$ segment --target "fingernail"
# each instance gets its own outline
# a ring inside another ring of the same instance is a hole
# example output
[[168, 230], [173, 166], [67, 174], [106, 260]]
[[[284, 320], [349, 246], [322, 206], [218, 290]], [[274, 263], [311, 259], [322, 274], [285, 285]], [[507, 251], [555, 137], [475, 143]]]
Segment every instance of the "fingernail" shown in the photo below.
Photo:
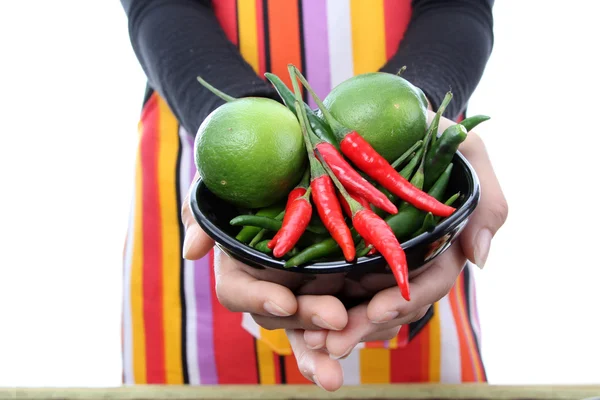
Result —
[[316, 375], [314, 375], [313, 374], [312, 379], [317, 386], [324, 390], [323, 386], [320, 383]]
[[320, 316], [316, 315], [313, 315], [311, 319], [312, 323], [315, 325], [325, 329], [332, 330], [339, 330], [323, 320]]
[[342, 355], [338, 356], [334, 355], [335, 354], [330, 354], [330, 358], [334, 360], [338, 360], [344, 358], [348, 356], [354, 348], [354, 346], [352, 346], [346, 350]]
[[188, 260], [187, 256], [188, 258], [189, 251], [193, 243], [196, 239], [198, 235], [198, 230], [196, 226], [192, 225], [186, 232], [185, 234], [183, 248], [183, 258]]
[[312, 346], [306, 345], [306, 347], [310, 350], [318, 350], [322, 348], [323, 346], [322, 342], [321, 344], [315, 345], [317, 346]]
[[292, 315], [276, 304], [271, 301], [266, 301], [263, 306], [266, 311], [270, 314], [279, 317], [286, 317]]
[[378, 320], [372, 322], [376, 324], [380, 324], [388, 322], [398, 317], [399, 313], [400, 312], [394, 311], [389, 311], [384, 314], [383, 317]]
[[475, 264], [482, 270], [487, 259], [493, 235], [489, 229], [483, 228], [478, 232], [476, 239], [474, 252]]

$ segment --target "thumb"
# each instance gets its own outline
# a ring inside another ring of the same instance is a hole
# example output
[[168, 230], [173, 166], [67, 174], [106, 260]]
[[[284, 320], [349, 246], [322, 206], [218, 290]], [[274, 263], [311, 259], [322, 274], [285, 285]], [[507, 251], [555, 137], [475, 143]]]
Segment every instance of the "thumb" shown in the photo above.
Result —
[[484, 266], [487, 259], [493, 237], [506, 221], [508, 214], [508, 206], [492, 166], [483, 141], [475, 132], [469, 132], [469, 136], [459, 149], [476, 171], [481, 185], [481, 196], [480, 201], [460, 237], [461, 246], [466, 257], [480, 268]]
[[[195, 220], [193, 216], [189, 205], [190, 193], [192, 186], [190, 188], [183, 202], [181, 214], [181, 218], [185, 229], [183, 249], [183, 258], [190, 260], [197, 260], [203, 257], [211, 250], [214, 245], [214, 241], [204, 232]], [[194, 183], [198, 178], [198, 172], [194, 178]]]

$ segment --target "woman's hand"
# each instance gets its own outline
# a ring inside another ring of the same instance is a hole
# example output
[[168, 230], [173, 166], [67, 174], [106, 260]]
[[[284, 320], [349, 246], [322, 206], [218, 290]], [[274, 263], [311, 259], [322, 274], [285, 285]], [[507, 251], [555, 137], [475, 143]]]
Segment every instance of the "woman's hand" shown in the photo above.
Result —
[[[341, 330], [347, 325], [347, 312], [343, 304], [336, 298], [332, 296], [296, 296], [287, 288], [278, 284], [259, 280], [247, 273], [244, 269], [242, 264], [217, 248], [215, 252], [215, 258], [214, 269], [216, 285], [216, 292], [219, 302], [231, 312], [246, 312], [251, 314], [257, 323], [266, 329]], [[183, 204], [181, 217], [185, 228], [185, 236], [183, 250], [183, 257], [190, 260], [196, 260], [202, 258], [213, 248], [215, 243], [201, 228], [194, 219], [189, 206], [189, 192]], [[194, 181], [198, 178], [197, 173]]]
[[[468, 259], [482, 269], [487, 258], [493, 236], [504, 223], [508, 213], [508, 206], [489, 159], [482, 139], [472, 131], [459, 150], [469, 160], [479, 177], [482, 193], [480, 202], [457, 242], [434, 260], [430, 264], [423, 272], [411, 280], [411, 302], [404, 300], [396, 286], [379, 292], [366, 304], [360, 305], [348, 311], [348, 322], [344, 329], [337, 331], [304, 331], [300, 330], [288, 331], [288, 335], [298, 362], [299, 369], [305, 376], [327, 390], [336, 390], [342, 385], [343, 375], [340, 365], [336, 360], [345, 357], [361, 342], [377, 340], [388, 340], [397, 335], [401, 325], [418, 320], [424, 316], [430, 306], [448, 294]], [[442, 130], [454, 123], [442, 117], [440, 124]]]

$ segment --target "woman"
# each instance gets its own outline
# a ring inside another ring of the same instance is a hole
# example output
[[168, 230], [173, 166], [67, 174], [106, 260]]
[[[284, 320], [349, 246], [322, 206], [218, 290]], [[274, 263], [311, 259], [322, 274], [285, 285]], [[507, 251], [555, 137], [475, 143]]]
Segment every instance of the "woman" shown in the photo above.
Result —
[[196, 82], [198, 74], [233, 97], [262, 96], [279, 99], [272, 87], [261, 78], [266, 70], [275, 73], [290, 85], [286, 67], [291, 62], [305, 74], [321, 98], [342, 81], [354, 75], [374, 71], [396, 73], [401, 66], [408, 66], [403, 76], [424, 91], [434, 111], [450, 87], [455, 94], [442, 122], [442, 128], [464, 115], [468, 99], [479, 82], [493, 45], [492, 1], [409, 0], [153, 0], [121, 0], [128, 17], [132, 46], [149, 80], [141, 118], [135, 201], [125, 255], [124, 348], [124, 383], [189, 384], [243, 384], [315, 383], [328, 390], [335, 390], [343, 384], [405, 382], [458, 382], [487, 381], [479, 350], [479, 331], [470, 261], [483, 268], [493, 236], [505, 221], [507, 206], [480, 138], [472, 132], [460, 151], [472, 162], [483, 183], [481, 203], [459, 241], [435, 261], [435, 265], [411, 282], [412, 301], [406, 304], [395, 290], [382, 291], [367, 304], [347, 310], [332, 296], [293, 296], [287, 289], [272, 283], [257, 281], [241, 271], [237, 262], [213, 249], [213, 243], [194, 221], [184, 199], [195, 174], [193, 159], [193, 137], [204, 118], [223, 102]]

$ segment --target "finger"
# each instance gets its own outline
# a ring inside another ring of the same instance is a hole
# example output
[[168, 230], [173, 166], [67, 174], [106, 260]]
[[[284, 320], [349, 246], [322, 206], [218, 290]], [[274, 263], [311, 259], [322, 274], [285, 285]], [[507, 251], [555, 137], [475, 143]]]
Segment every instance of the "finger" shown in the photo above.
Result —
[[318, 350], [314, 350], [308, 349], [305, 343], [302, 330], [287, 330], [286, 332], [294, 354], [296, 358], [299, 369], [302, 375], [327, 391], [334, 391], [339, 389], [343, 383], [343, 371], [339, 362], [331, 359], [325, 352]]
[[[205, 256], [214, 246], [214, 241], [203, 231], [194, 218], [189, 205], [190, 192], [192, 189], [192, 185], [190, 188], [183, 202], [181, 214], [181, 218], [185, 231], [183, 249], [183, 258], [190, 260], [197, 260]], [[194, 181], [195, 183], [199, 176], [197, 172]]]
[[342, 302], [334, 296], [328, 296], [305, 295], [297, 297], [297, 310], [294, 315], [287, 318], [276, 318], [257, 315], [253, 315], [254, 320], [265, 329], [293, 329], [314, 330], [341, 330], [346, 326], [347, 320], [347, 312]]
[[348, 311], [348, 323], [342, 331], [328, 331], [325, 348], [330, 354], [331, 358], [338, 359], [348, 356], [353, 349], [360, 343], [380, 332], [384, 332], [410, 322], [416, 318], [416, 313], [392, 320], [384, 324], [376, 324], [370, 321], [367, 315], [367, 304], [362, 304]]
[[296, 297], [288, 288], [271, 282], [257, 280], [244, 271], [240, 262], [228, 256], [216, 247], [214, 267], [216, 284], [216, 294], [220, 303], [229, 310], [233, 312], [247, 312], [255, 314], [282, 317], [287, 317], [295, 313], [297, 309]]
[[437, 302], [449, 292], [464, 267], [466, 260], [459, 246], [453, 245], [440, 255], [419, 275], [410, 281], [411, 295], [411, 301], [405, 301], [397, 287], [386, 289], [376, 294], [369, 303], [367, 312], [369, 320], [378, 323], [383, 323], [417, 313], [425, 307]]
[[481, 187], [481, 196], [479, 204], [470, 218], [469, 222], [460, 236], [460, 243], [467, 258], [481, 268], [485, 265], [493, 237], [505, 222], [508, 215], [508, 205], [492, 166], [482, 139], [475, 132], [470, 132], [468, 136], [459, 149], [472, 165], [478, 176]]
[[317, 350], [323, 348], [325, 344], [328, 332], [327, 330], [306, 330], [304, 333], [304, 340], [308, 349]]
[[397, 326], [382, 331], [378, 331], [372, 334], [362, 338], [362, 342], [383, 341], [391, 340], [398, 335], [401, 326]]

